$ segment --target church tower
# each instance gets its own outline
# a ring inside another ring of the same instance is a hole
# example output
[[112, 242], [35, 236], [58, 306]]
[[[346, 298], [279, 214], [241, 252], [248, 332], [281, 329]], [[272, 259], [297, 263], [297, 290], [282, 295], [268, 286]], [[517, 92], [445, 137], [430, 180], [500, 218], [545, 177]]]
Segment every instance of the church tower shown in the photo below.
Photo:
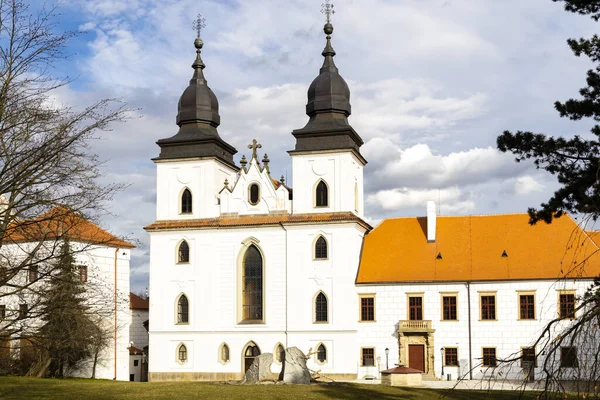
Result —
[[233, 157], [237, 150], [220, 137], [217, 130], [220, 123], [218, 99], [208, 85], [203, 72], [205, 65], [201, 57], [201, 51], [203, 44], [200, 33], [205, 24], [200, 17], [195, 23], [198, 35], [194, 43], [197, 55], [192, 67], [194, 71], [188, 86], [179, 99], [176, 122], [179, 127], [177, 134], [171, 137], [157, 141], [161, 149], [159, 157], [152, 159], [157, 165], [157, 220], [190, 219], [218, 217], [219, 213], [218, 193], [221, 189], [225, 180], [233, 181], [238, 169], [234, 164]]
[[360, 153], [360, 147], [364, 142], [347, 120], [351, 113], [350, 92], [347, 84], [340, 74], [333, 59], [336, 54], [331, 44], [331, 36], [333, 29], [330, 19], [334, 7], [328, 3], [323, 8], [327, 18], [324, 30], [326, 37], [326, 45], [322, 53], [324, 61], [319, 74], [313, 81], [308, 90], [308, 101], [305, 109], [310, 121], [305, 126], [292, 132], [296, 140], [295, 149], [288, 152], [292, 156], [294, 192], [293, 213], [316, 213], [351, 212], [362, 218], [364, 214], [363, 199], [363, 168], [367, 163]]

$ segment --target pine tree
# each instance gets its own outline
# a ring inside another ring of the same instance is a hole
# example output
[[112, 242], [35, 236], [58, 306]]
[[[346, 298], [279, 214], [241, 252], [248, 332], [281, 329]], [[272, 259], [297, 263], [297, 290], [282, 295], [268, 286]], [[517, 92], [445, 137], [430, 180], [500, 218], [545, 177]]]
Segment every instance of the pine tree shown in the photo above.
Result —
[[36, 375], [41, 376], [47, 375], [55, 377], [63, 377], [75, 369], [85, 360], [92, 356], [93, 348], [90, 338], [95, 331], [96, 327], [88, 314], [89, 308], [85, 303], [85, 289], [80, 279], [78, 271], [69, 242], [65, 240], [60, 249], [60, 256], [55, 267], [56, 273], [51, 276], [49, 284], [42, 296], [42, 314], [43, 324], [40, 328], [37, 337], [43, 353], [40, 371]]
[[[540, 221], [548, 223], [567, 212], [585, 214], [596, 220], [600, 215], [600, 125], [596, 124], [591, 130], [592, 136], [589, 140], [576, 135], [571, 139], [547, 136], [526, 131], [518, 131], [514, 134], [507, 131], [497, 138], [498, 149], [503, 152], [510, 151], [516, 155], [516, 161], [532, 160], [537, 168], [543, 169], [556, 176], [561, 186], [546, 203], [542, 203], [539, 209], [529, 208], [530, 224]], [[584, 118], [591, 118], [600, 123], [600, 37], [596, 34], [592, 38], [568, 39], [567, 43], [577, 57], [585, 55], [598, 66], [587, 72], [587, 86], [579, 90], [581, 98], [568, 100], [564, 102], [557, 101], [554, 105], [561, 117], [566, 117], [572, 120], [580, 120]], [[600, 20], [600, 0], [552, 0], [564, 2], [566, 11], [590, 16], [595, 21]]]

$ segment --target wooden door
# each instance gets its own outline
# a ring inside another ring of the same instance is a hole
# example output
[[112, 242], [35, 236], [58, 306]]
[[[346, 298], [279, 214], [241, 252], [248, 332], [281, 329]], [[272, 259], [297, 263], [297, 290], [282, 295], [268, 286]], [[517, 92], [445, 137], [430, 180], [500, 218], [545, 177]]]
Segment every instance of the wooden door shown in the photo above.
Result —
[[424, 355], [424, 345], [409, 345], [408, 358], [410, 368], [416, 369], [425, 372]]

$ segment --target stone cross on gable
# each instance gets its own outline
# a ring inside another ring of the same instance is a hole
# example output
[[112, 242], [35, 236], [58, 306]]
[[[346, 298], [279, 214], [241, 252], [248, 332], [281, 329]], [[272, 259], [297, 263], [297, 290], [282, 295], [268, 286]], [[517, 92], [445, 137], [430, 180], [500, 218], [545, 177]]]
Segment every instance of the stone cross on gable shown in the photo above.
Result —
[[248, 149], [252, 149], [252, 158], [257, 159], [257, 150], [258, 148], [262, 148], [262, 145], [258, 143], [256, 139], [253, 139], [252, 144], [248, 145]]

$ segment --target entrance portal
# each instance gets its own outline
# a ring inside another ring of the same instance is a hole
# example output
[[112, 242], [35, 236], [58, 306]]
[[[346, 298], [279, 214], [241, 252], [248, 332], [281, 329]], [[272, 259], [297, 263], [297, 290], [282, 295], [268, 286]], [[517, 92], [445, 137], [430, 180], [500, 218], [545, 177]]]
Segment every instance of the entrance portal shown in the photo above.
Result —
[[248, 370], [254, 361], [254, 360], [257, 356], [261, 354], [259, 347], [255, 344], [254, 343], [250, 343], [245, 349], [244, 354], [244, 373]]
[[412, 344], [407, 347], [409, 347], [408, 358], [409, 364], [409, 368], [411, 368], [425, 372], [424, 353], [424, 345], [414, 345]]

